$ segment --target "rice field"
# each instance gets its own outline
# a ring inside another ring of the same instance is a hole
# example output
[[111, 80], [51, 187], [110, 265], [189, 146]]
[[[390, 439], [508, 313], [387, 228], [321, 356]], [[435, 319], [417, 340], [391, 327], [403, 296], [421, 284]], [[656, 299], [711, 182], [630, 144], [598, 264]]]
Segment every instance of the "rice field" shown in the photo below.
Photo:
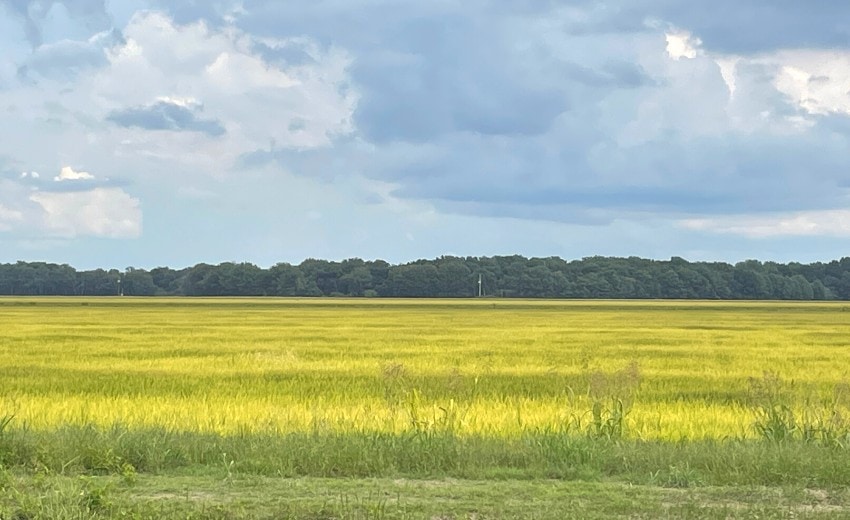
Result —
[[382, 433], [449, 431], [454, 435], [514, 440], [531, 433], [586, 432], [614, 417], [621, 422], [623, 438], [650, 441], [749, 439], [760, 435], [754, 424], [760, 402], [779, 402], [802, 414], [810, 410], [844, 411], [850, 401], [846, 384], [850, 379], [850, 307], [846, 303], [615, 301], [234, 299], [160, 299], [0, 298], [0, 417], [13, 415], [16, 427], [45, 432], [68, 426], [160, 428], [168, 431], [225, 435], [312, 433]]

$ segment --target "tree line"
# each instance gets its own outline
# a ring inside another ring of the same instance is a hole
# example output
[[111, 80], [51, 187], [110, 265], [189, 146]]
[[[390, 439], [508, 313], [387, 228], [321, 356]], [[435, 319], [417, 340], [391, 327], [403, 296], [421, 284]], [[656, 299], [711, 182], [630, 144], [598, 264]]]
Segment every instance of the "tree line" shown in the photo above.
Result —
[[298, 264], [280, 263], [267, 269], [248, 263], [201, 264], [181, 269], [163, 267], [147, 270], [129, 267], [122, 271], [100, 269], [79, 271], [68, 265], [39, 262], [21, 262], [0, 265], [0, 295], [118, 295], [139, 296], [162, 295], [189, 296], [340, 296], [365, 297], [477, 297], [479, 275], [483, 295], [493, 297], [560, 298], [614, 298], [840, 300], [850, 300], [850, 257], [830, 262], [809, 264], [764, 262], [749, 260], [735, 264], [719, 262], [690, 262], [677, 257], [662, 261], [634, 257], [624, 258], [592, 257], [571, 261], [556, 257], [528, 258], [520, 256], [468, 257], [444, 256], [436, 259], [393, 265], [381, 260], [367, 261], [357, 258], [340, 261], [308, 259]]

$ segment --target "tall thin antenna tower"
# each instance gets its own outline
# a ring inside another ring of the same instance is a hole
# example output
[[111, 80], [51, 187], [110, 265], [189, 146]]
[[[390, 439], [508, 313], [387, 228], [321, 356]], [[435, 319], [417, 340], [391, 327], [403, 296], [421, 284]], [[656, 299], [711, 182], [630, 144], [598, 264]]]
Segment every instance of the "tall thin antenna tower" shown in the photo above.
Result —
[[482, 290], [482, 276], [479, 272], [478, 285], [478, 297], [481, 298], [483, 293]]

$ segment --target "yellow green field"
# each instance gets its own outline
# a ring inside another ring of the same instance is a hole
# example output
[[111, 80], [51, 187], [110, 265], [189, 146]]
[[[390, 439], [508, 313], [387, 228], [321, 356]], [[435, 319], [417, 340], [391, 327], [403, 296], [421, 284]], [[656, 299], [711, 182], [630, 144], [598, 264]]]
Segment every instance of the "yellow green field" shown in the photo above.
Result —
[[797, 407], [842, 406], [844, 383], [850, 379], [850, 306], [840, 303], [599, 302], [569, 301], [451, 300], [90, 299], [0, 299], [0, 411], [14, 415], [16, 422], [40, 431], [70, 424], [157, 426], [176, 431], [232, 433], [337, 431], [342, 432], [402, 432], [411, 429], [452, 429], [455, 433], [517, 438], [525, 432], [584, 428], [592, 419], [593, 402], [623, 401], [628, 411], [625, 436], [638, 439], [659, 440], [746, 438], [755, 436], [753, 402], [766, 372], [782, 380], [781, 393]]

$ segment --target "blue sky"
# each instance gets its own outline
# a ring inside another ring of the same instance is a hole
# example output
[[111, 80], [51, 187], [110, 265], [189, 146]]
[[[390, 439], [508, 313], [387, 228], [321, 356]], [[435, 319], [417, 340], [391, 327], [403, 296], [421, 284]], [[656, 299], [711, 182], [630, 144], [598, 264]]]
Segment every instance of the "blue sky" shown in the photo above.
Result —
[[264, 266], [307, 258], [381, 258], [396, 262], [439, 256], [513, 254], [575, 258], [594, 255], [734, 261], [749, 259], [810, 262], [848, 256], [850, 239], [850, 3], [831, 1], [520, 0], [516, 1], [315, 0], [307, 3], [260, 0], [0, 0], [0, 261], [48, 260], [82, 267], [185, 266], [200, 262], [249, 261]]

